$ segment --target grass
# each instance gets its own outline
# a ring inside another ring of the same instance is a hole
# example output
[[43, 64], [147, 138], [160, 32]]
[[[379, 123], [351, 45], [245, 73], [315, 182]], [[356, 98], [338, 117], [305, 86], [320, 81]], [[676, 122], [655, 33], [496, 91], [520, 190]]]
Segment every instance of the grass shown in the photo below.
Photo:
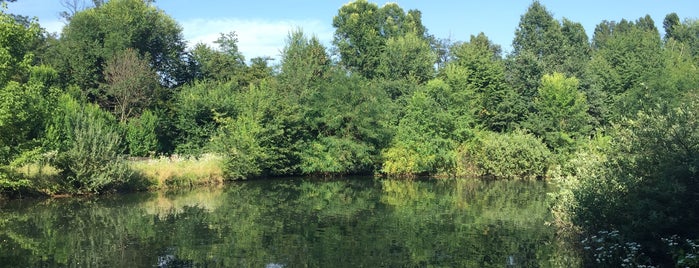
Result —
[[170, 157], [162, 157], [155, 159], [150, 158], [144, 159], [133, 159], [129, 160], [129, 164], [132, 169], [154, 184], [153, 188], [157, 189], [162, 188], [177, 188], [197, 185], [214, 184], [221, 184], [224, 180], [223, 171], [220, 164], [221, 158], [212, 154], [206, 154], [196, 158], [192, 157], [186, 158], [181, 158], [176, 156]]
[[49, 177], [58, 176], [60, 171], [54, 167], [47, 165], [42, 165], [35, 163], [31, 163], [33, 164], [28, 164], [18, 168], [14, 169], [14, 171], [26, 178], [34, 178]]
[[[225, 179], [221, 164], [221, 157], [211, 154], [206, 154], [199, 157], [191, 157], [183, 158], [175, 156], [171, 157], [149, 158], [132, 158], [127, 161], [130, 169], [134, 172], [132, 177], [124, 185], [120, 186], [120, 190], [133, 191], [186, 188], [199, 185], [215, 185], [222, 184]], [[37, 163], [31, 163], [16, 167], [8, 167], [10, 178], [0, 177], [0, 196], [5, 194], [4, 190], [10, 189], [9, 191], [51, 196], [61, 196], [72, 191], [65, 185], [65, 179], [61, 177], [61, 170], [50, 165]]]
[[41, 194], [53, 195], [61, 191], [60, 186], [56, 183], [59, 179], [61, 170], [58, 169], [50, 165], [37, 163], [30, 163], [13, 169], [14, 174], [20, 178], [28, 181], [31, 189]]

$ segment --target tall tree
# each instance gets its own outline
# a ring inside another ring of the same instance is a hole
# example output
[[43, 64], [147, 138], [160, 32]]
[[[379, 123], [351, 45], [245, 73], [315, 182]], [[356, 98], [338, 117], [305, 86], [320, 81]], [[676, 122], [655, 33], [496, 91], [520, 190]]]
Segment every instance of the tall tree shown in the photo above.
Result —
[[591, 58], [591, 48], [589, 39], [581, 23], [571, 21], [563, 17], [561, 31], [565, 40], [562, 54], [559, 56], [564, 59], [560, 71], [569, 76], [578, 77], [583, 77], [585, 67]]
[[16, 160], [21, 155], [28, 152], [38, 152], [34, 150], [40, 143], [39, 139], [43, 134], [46, 118], [51, 112], [53, 103], [51, 99], [53, 90], [49, 87], [55, 82], [57, 75], [54, 69], [44, 66], [33, 66], [33, 60], [32, 45], [40, 39], [41, 29], [35, 20], [26, 25], [16, 20], [12, 15], [4, 13], [4, 9], [0, 8], [0, 51], [0, 190], [8, 183], [15, 183], [14, 179], [7, 181], [3, 173], [5, 166]]
[[458, 119], [464, 118], [457, 118], [447, 110], [448, 103], [444, 103], [445, 99], [441, 98], [442, 103], [435, 99], [436, 94], [452, 91], [448, 85], [439, 79], [434, 79], [409, 96], [405, 110], [405, 114], [400, 120], [390, 146], [382, 152], [384, 162], [381, 171], [390, 175], [411, 176], [425, 174], [435, 174], [441, 172], [449, 172], [455, 163], [451, 152], [458, 144], [455, 137]]
[[508, 82], [516, 91], [526, 106], [530, 105], [532, 99], [536, 96], [541, 76], [545, 73], [545, 64], [537, 58], [537, 56], [532, 52], [528, 51], [524, 51], [516, 56], [513, 55], [509, 55], [506, 60], [506, 77]]
[[202, 80], [212, 80], [225, 82], [235, 80], [242, 80], [243, 73], [246, 71], [245, 58], [239, 50], [237, 34], [233, 31], [225, 34], [221, 33], [219, 38], [215, 42], [219, 48], [212, 48], [205, 44], [201, 43], [197, 44], [191, 52], [192, 59], [196, 65], [196, 78]]
[[579, 89], [579, 80], [574, 77], [567, 77], [561, 73], [553, 73], [542, 77], [541, 85], [538, 90], [538, 96], [534, 101], [534, 106], [537, 112], [529, 116], [528, 121], [529, 128], [536, 134], [542, 137], [545, 143], [551, 148], [563, 152], [573, 150], [576, 141], [589, 135], [590, 127], [590, 119], [587, 113], [588, 108], [585, 95]]
[[554, 19], [552, 14], [538, 1], [534, 1], [529, 7], [527, 11], [521, 18], [518, 27], [515, 32], [515, 37], [512, 44], [513, 48], [513, 55], [517, 56], [525, 52], [531, 53], [537, 60], [543, 62], [547, 73], [556, 70], [562, 63], [564, 37], [561, 31], [561, 27], [558, 21]]
[[128, 48], [134, 48], [140, 55], [150, 58], [149, 63], [159, 75], [160, 83], [165, 86], [176, 86], [190, 78], [183, 69], [187, 66], [184, 60], [185, 52], [185, 42], [182, 36], [182, 29], [173, 19], [151, 5], [150, 1], [136, 0], [114, 0], [97, 7], [78, 12], [72, 18], [69, 23], [63, 30], [60, 42], [60, 52], [62, 60], [58, 69], [64, 77], [68, 78], [68, 83], [74, 83], [91, 95], [96, 95], [89, 89], [95, 89], [101, 83], [105, 83], [103, 67], [105, 63], [116, 54]]
[[128, 49], [117, 54], [106, 63], [105, 71], [106, 87], [107, 100], [111, 105], [114, 114], [121, 122], [125, 122], [129, 118], [140, 115], [143, 110], [148, 107], [155, 98], [155, 90], [158, 85], [155, 72], [150, 67], [147, 60], [141, 59], [136, 51], [132, 49]]
[[274, 75], [274, 71], [273, 67], [268, 63], [273, 60], [271, 57], [255, 57], [250, 60], [250, 65], [246, 70], [244, 78], [241, 82], [245, 85], [249, 85], [253, 84], [258, 83], [265, 79], [270, 78]]
[[17, 22], [12, 15], [4, 13], [4, 10], [0, 9], [0, 43], [0, 87], [10, 81], [24, 82], [28, 77], [29, 73], [29, 68], [33, 62], [32, 45], [40, 39], [41, 29], [36, 21], [32, 21], [27, 25]]
[[369, 78], [375, 77], [375, 71], [379, 64], [381, 51], [384, 41], [379, 27], [378, 8], [376, 4], [370, 3], [364, 0], [359, 0], [344, 5], [333, 19], [333, 25], [336, 29], [333, 42], [338, 49], [341, 58], [342, 64], [350, 70], [355, 71]]
[[675, 37], [675, 32], [676, 28], [680, 26], [680, 19], [676, 12], [675, 14], [673, 11], [673, 13], [667, 14], [663, 22], [663, 27], [665, 31], [665, 39], [667, 39]]
[[595, 49], [600, 49], [606, 41], [612, 34], [612, 30], [616, 27], [616, 22], [612, 21], [603, 20], [603, 21], [596, 25], [591, 42], [592, 48]]
[[341, 59], [341, 63], [348, 69], [368, 78], [374, 78], [378, 75], [377, 70], [381, 62], [384, 49], [388, 39], [412, 33], [421, 38], [425, 38], [426, 30], [422, 24], [421, 13], [413, 9], [407, 13], [395, 3], [389, 3], [380, 8], [375, 3], [370, 3], [365, 0], [358, 0], [349, 3], [340, 8], [337, 15], [333, 19], [333, 25], [336, 29], [333, 42], [338, 49]]
[[658, 32], [658, 30], [653, 19], [649, 15], [645, 15], [645, 16], [638, 19], [635, 23], [636, 27], [640, 29], [641, 30], [649, 32]]
[[69, 22], [74, 15], [79, 12], [88, 8], [93, 7], [98, 7], [105, 3], [106, 0], [95, 0], [87, 1], [88, 3], [84, 0], [61, 0], [60, 3], [66, 10], [59, 13], [60, 16], [68, 22]]
[[281, 73], [279, 74], [280, 86], [285, 87], [284, 91], [294, 93], [293, 95], [302, 96], [312, 93], [313, 89], [322, 79], [326, 78], [330, 67], [330, 59], [325, 48], [315, 36], [309, 38], [299, 29], [291, 32], [287, 38], [286, 45], [282, 51], [281, 66]]
[[565, 60], [564, 54], [566, 45], [566, 39], [561, 29], [561, 25], [545, 7], [538, 1], [534, 1], [521, 17], [512, 43], [513, 51], [508, 57], [506, 66], [508, 82], [518, 94], [519, 98], [515, 103], [514, 107], [524, 107], [518, 110], [523, 113], [515, 117], [522, 119], [535, 110], [532, 106], [533, 100], [537, 95], [542, 75], [556, 71], [562, 71]]
[[438, 39], [434, 36], [430, 36], [430, 43], [432, 48], [437, 57], [437, 69], [441, 69], [451, 60], [451, 56], [449, 50], [454, 43], [450, 38], [446, 38]]
[[666, 42], [671, 39], [677, 41], [676, 45], [683, 45], [685, 49], [689, 51], [694, 58], [695, 62], [699, 63], [699, 20], [695, 19], [687, 19], [680, 23], [678, 15], [673, 13], [667, 15], [664, 21], [664, 25], [666, 33], [665, 38]]
[[202, 150], [209, 141], [220, 125], [215, 119], [222, 116], [231, 116], [237, 114], [238, 110], [237, 96], [235, 93], [242, 90], [237, 82], [232, 82], [224, 83], [212, 81], [195, 81], [197, 82], [181, 86], [175, 94], [172, 105], [173, 115], [173, 133], [167, 133], [173, 136], [169, 138], [173, 143], [170, 147], [180, 154], [195, 154], [202, 153]]
[[654, 94], [648, 86], [662, 71], [664, 64], [661, 39], [657, 29], [652, 24], [652, 20], [646, 16], [634, 22], [622, 20], [618, 23], [610, 22], [603, 22], [597, 26], [593, 40], [596, 50], [586, 71], [586, 75], [590, 85], [588, 97], [593, 105], [602, 105], [597, 107], [593, 106], [593, 110], [606, 111], [606, 114], [597, 114], [597, 120], [603, 124], [607, 124], [611, 121], [625, 115], [634, 115], [642, 106], [650, 104], [644, 102], [645, 97]]
[[518, 121], [516, 103], [517, 95], [505, 81], [505, 66], [501, 54], [501, 50], [499, 46], [492, 43], [485, 34], [481, 33], [476, 36], [472, 35], [469, 42], [456, 44], [451, 49], [452, 61], [446, 66], [454, 65], [464, 69], [466, 82], [464, 86], [473, 91], [470, 105], [474, 117], [478, 123], [494, 131], [503, 131], [507, 129], [514, 123]]
[[[583, 68], [590, 59], [590, 46], [588, 37], [582, 24], [563, 18], [561, 22], [555, 19], [551, 13], [538, 1], [534, 1], [520, 20], [513, 42], [513, 50], [510, 61], [511, 77], [515, 87], [520, 88], [520, 92], [526, 92], [525, 96], [535, 93], [542, 75], [547, 73], [560, 72], [570, 76], [581, 76]], [[529, 68], [540, 69], [540, 72], [524, 70]]]
[[433, 77], [435, 72], [434, 65], [436, 61], [436, 57], [427, 41], [411, 32], [403, 36], [393, 37], [388, 39], [377, 70], [379, 77], [391, 80], [395, 80], [406, 79], [414, 83], [423, 84]]
[[345, 71], [335, 69], [319, 88], [323, 88], [308, 98], [306, 112], [304, 116], [305, 123], [308, 127], [311, 140], [307, 141], [302, 148], [300, 154], [301, 163], [300, 168], [303, 173], [310, 174], [352, 174], [373, 172], [378, 159], [380, 150], [386, 146], [390, 138], [389, 117], [392, 113], [392, 103], [386, 92], [358, 74], [347, 75]]
[[689, 45], [675, 40], [673, 37], [666, 41], [662, 51], [663, 61], [663, 67], [658, 74], [648, 81], [647, 86], [653, 89], [653, 94], [643, 99], [649, 102], [651, 107], [658, 104], [666, 104], [672, 107], [677, 106], [687, 101], [688, 97], [699, 93], [699, 70], [697, 67], [697, 59], [689, 48]]
[[293, 109], [289, 109], [290, 104], [285, 95], [279, 93], [273, 80], [263, 80], [258, 83], [251, 84], [247, 87], [236, 93], [236, 107], [238, 111], [234, 116], [224, 115], [223, 119], [218, 119], [221, 126], [211, 141], [216, 151], [224, 157], [223, 166], [224, 170], [230, 178], [241, 179], [265, 175], [288, 175], [297, 173], [299, 146], [305, 138], [298, 135], [298, 122], [303, 119]]

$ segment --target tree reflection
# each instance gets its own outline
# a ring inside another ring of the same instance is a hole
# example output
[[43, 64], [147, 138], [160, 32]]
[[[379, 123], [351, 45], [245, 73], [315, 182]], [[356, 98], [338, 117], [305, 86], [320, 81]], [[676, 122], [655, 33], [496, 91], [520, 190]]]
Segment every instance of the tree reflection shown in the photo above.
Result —
[[375, 266], [393, 267], [416, 266], [500, 267], [507, 266], [530, 267], [551, 266], [555, 256], [575, 256], [556, 243], [553, 231], [544, 224], [550, 217], [545, 199], [546, 187], [543, 183], [465, 180], [444, 180], [440, 181], [351, 179], [339, 181], [321, 181], [299, 180], [269, 182], [257, 181], [231, 184], [220, 189], [201, 189], [178, 193], [135, 194], [117, 198], [53, 200], [31, 204], [11, 202], [0, 210], [0, 263], [10, 266], [149, 266], [280, 267]]

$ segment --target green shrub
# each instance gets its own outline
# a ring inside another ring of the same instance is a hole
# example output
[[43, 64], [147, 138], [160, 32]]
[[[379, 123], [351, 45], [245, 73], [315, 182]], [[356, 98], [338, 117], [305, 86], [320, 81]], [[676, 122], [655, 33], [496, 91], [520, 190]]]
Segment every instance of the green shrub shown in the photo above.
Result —
[[[601, 164], [598, 171], [577, 174], [582, 184], [575, 192], [580, 206], [577, 212], [577, 222], [597, 231], [606, 228], [627, 228], [640, 236], [651, 232], [682, 235], [680, 227], [694, 224], [699, 217], [692, 209], [699, 205], [696, 198], [699, 188], [697, 181], [699, 166], [699, 122], [697, 115], [697, 104], [666, 110], [655, 110], [639, 113], [636, 119], [627, 121], [625, 126], [617, 126], [608, 159]], [[683, 235], [699, 235], [695, 230]], [[621, 209], [626, 213], [618, 213]]]
[[234, 179], [242, 179], [266, 175], [289, 175], [296, 172], [298, 160], [296, 159], [297, 145], [301, 140], [298, 127], [301, 116], [296, 113], [296, 107], [283, 97], [274, 84], [264, 80], [256, 85], [250, 85], [248, 89], [239, 92], [237, 96], [237, 108], [240, 112], [235, 116], [227, 116], [216, 120], [220, 126], [209, 144], [214, 152], [223, 157], [223, 169], [227, 178]]
[[98, 106], [91, 104], [80, 104], [70, 96], [64, 95], [59, 100], [59, 108], [49, 129], [47, 136], [49, 141], [48, 146], [56, 152], [50, 161], [52, 165], [61, 170], [61, 175], [64, 179], [63, 184], [67, 191], [83, 194], [100, 192], [111, 187], [116, 187], [127, 182], [131, 174], [122, 156], [121, 140], [116, 121], [112, 115], [102, 110]]
[[421, 142], [414, 140], [404, 142], [400, 142], [383, 151], [384, 162], [383, 163], [382, 172], [391, 176], [412, 176], [426, 174], [446, 173], [451, 172], [454, 166], [453, 154], [454, 142], [451, 140], [434, 137], [436, 138], [426, 141]]
[[220, 124], [215, 120], [217, 115], [235, 116], [237, 112], [237, 104], [235, 99], [239, 94], [239, 90], [237, 84], [232, 82], [228, 83], [200, 82], [192, 85], [183, 86], [175, 97], [173, 110], [176, 111], [173, 123], [176, 129], [177, 137], [175, 142], [176, 152], [180, 154], [198, 155], [204, 152], [203, 149], [216, 131]]
[[17, 193], [20, 189], [27, 188], [31, 186], [31, 181], [21, 178], [17, 180], [16, 174], [13, 174], [13, 172], [9, 171], [4, 168], [0, 168], [0, 198], [5, 194], [12, 194]]
[[678, 107], [659, 107], [640, 113], [632, 120], [627, 120], [609, 131], [610, 136], [603, 137], [599, 134], [584, 146], [560, 168], [550, 174], [558, 189], [552, 195], [552, 208], [555, 219], [582, 231], [585, 256], [590, 266], [617, 267], [632, 265], [634, 261], [661, 266], [692, 266], [686, 256], [692, 256], [698, 247], [693, 244], [699, 236], [699, 232], [694, 227], [699, 218], [695, 208], [699, 205], [696, 197], [699, 192], [697, 177], [699, 162], [699, 122], [697, 114], [697, 104], [696, 99]]
[[[602, 133], [597, 133], [594, 138], [582, 143], [579, 149], [566, 161], [559, 165], [555, 165], [548, 171], [547, 178], [556, 189], [548, 194], [555, 226], [566, 234], [576, 234], [580, 226], [573, 223], [573, 219], [579, 215], [575, 213], [579, 208], [579, 199], [581, 198], [579, 190], [581, 186], [590, 187], [589, 190], [600, 189], [603, 187], [595, 187], [594, 184], [601, 183], [597, 186], [605, 186], [610, 182], [603, 182], [603, 178], [612, 178], [603, 165], [609, 161], [608, 156], [610, 152], [611, 137], [603, 135]], [[623, 192], [617, 192], [613, 194], [606, 194], [596, 198], [599, 200], [606, 203], [619, 196]], [[594, 198], [601, 192], [593, 191], [587, 191], [585, 198]]]
[[574, 223], [580, 225], [588, 235], [606, 231], [618, 230], [626, 241], [641, 244], [644, 253], [663, 267], [669, 262], [666, 245], [659, 239], [677, 235], [685, 239], [696, 239], [699, 235], [697, 228], [688, 228], [696, 225], [699, 215], [696, 211], [699, 202], [696, 197], [699, 192], [698, 174], [699, 166], [699, 122], [697, 114], [697, 101], [676, 108], [662, 107], [639, 113], [633, 120], [629, 120], [614, 129], [614, 136], [607, 160], [598, 164], [595, 172], [580, 172], [576, 175], [581, 184], [572, 190], [578, 205], [574, 211], [572, 219]]
[[142, 113], [140, 117], [130, 119], [126, 125], [126, 138], [128, 145], [130, 156], [147, 156], [156, 151], [158, 144], [158, 140], [156, 132], [156, 128], [158, 124], [158, 117], [152, 112], [147, 110]]
[[374, 172], [379, 158], [380, 150], [388, 145], [391, 135], [391, 129], [388, 125], [395, 107], [385, 91], [368, 80], [357, 75], [347, 75], [343, 70], [333, 70], [332, 74], [319, 86], [319, 90], [303, 99], [301, 104], [307, 107], [304, 112], [304, 123], [308, 128], [303, 144], [299, 145], [300, 171], [305, 174], [338, 175], [368, 173]]
[[248, 117], [240, 117], [235, 119], [227, 118], [221, 120], [222, 124], [218, 135], [214, 138], [213, 143], [217, 150], [224, 158], [223, 163], [225, 176], [232, 179], [244, 179], [254, 176], [259, 176], [262, 172], [262, 163], [267, 156], [264, 149], [260, 146], [259, 139], [259, 135], [263, 130], [259, 123], [253, 119]]
[[48, 94], [49, 89], [40, 84], [22, 84], [15, 82], [10, 82], [5, 86], [0, 88], [0, 165], [7, 165], [24, 152], [32, 149], [38, 145], [38, 141], [43, 133], [44, 129], [44, 122], [51, 109], [51, 100]]
[[438, 79], [429, 82], [427, 86], [416, 91], [407, 99], [407, 104], [404, 110], [404, 116], [400, 119], [390, 147], [382, 151], [384, 161], [381, 172], [393, 176], [406, 176], [425, 175], [452, 172], [454, 167], [454, 152], [457, 144], [471, 136], [469, 124], [470, 118], [465, 112], [460, 110], [461, 103], [455, 100], [461, 99], [462, 93], [453, 93], [449, 85]]
[[321, 138], [308, 144], [301, 153], [301, 160], [300, 169], [305, 174], [320, 174], [324, 175], [339, 174], [353, 174], [370, 172], [373, 167], [373, 158], [372, 153], [375, 149], [366, 143], [345, 138], [331, 136]]
[[532, 135], [517, 131], [512, 133], [503, 133], [485, 132], [481, 133], [472, 141], [465, 144], [459, 149], [458, 156], [458, 170], [465, 175], [471, 175], [491, 177], [505, 179], [535, 179], [544, 177], [548, 167], [551, 153], [543, 142]]

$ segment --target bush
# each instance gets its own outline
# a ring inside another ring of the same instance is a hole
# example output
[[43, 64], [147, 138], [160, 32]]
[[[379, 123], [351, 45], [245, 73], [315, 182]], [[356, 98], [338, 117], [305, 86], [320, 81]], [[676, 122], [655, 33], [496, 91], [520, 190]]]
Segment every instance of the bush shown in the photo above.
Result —
[[[593, 184], [602, 182], [602, 178], [610, 178], [608, 171], [604, 168], [604, 164], [608, 161], [608, 155], [610, 151], [611, 138], [600, 133], [597, 133], [594, 138], [582, 143], [579, 149], [565, 162], [559, 165], [555, 165], [548, 171], [547, 178], [556, 189], [548, 194], [549, 201], [553, 217], [553, 222], [562, 234], [571, 237], [579, 234], [580, 226], [573, 223], [573, 219], [577, 216], [576, 212], [579, 208], [580, 192], [578, 191], [584, 184], [592, 190]], [[605, 203], [617, 197], [622, 193], [619, 192], [598, 197], [596, 198]], [[593, 197], [600, 193], [592, 191], [588, 191], [589, 197]], [[599, 184], [600, 187], [608, 182]], [[586, 178], [582, 182], [581, 178]]]
[[13, 172], [9, 171], [4, 168], [0, 168], [0, 198], [5, 194], [15, 194], [21, 189], [27, 188], [31, 186], [31, 181], [24, 179], [16, 179], [16, 174], [13, 174]]
[[217, 115], [221, 115], [233, 117], [237, 114], [237, 104], [235, 99], [240, 93], [236, 83], [226, 83], [200, 82], [192, 85], [182, 87], [175, 97], [173, 110], [176, 111], [173, 123], [176, 129], [177, 135], [175, 147], [175, 151], [180, 154], [197, 155], [203, 153], [203, 149], [216, 131], [220, 124], [215, 120]]
[[368, 174], [374, 172], [379, 158], [380, 150], [388, 145], [391, 135], [391, 129], [389, 125], [394, 106], [387, 93], [382, 89], [364, 78], [357, 75], [347, 75], [343, 70], [333, 70], [332, 75], [319, 86], [319, 90], [309, 96], [302, 98], [301, 105], [306, 107], [303, 115], [305, 120], [304, 124], [308, 127], [303, 143], [299, 145], [299, 164], [301, 172], [305, 174], [339, 175], [354, 174]]
[[64, 179], [63, 184], [67, 191], [81, 194], [90, 193], [97, 193], [110, 187], [114, 188], [127, 182], [131, 174], [122, 156], [121, 137], [116, 127], [116, 121], [112, 115], [102, 110], [98, 106], [90, 104], [81, 105], [70, 96], [64, 95], [59, 100], [59, 110], [54, 118], [47, 135], [50, 148], [56, 152], [50, 161], [52, 165], [61, 170], [61, 175]]
[[699, 122], [697, 114], [697, 102], [675, 108], [661, 107], [645, 112], [639, 113], [634, 120], [628, 120], [625, 125], [616, 127], [612, 147], [607, 156], [607, 160], [597, 164], [596, 171], [575, 174], [581, 184], [574, 188], [573, 192], [578, 205], [573, 211], [573, 222], [582, 227], [588, 235], [603, 231], [618, 230], [627, 242], [639, 243], [643, 249], [643, 253], [650, 257], [656, 264], [666, 265], [672, 262], [666, 247], [660, 239], [675, 236], [690, 239], [699, 238], [699, 231], [694, 227], [699, 220], [698, 207], [699, 182], [697, 182], [699, 166]]
[[548, 167], [551, 153], [543, 142], [530, 134], [526, 134], [520, 131], [502, 134], [491, 132], [485, 132], [481, 133], [472, 141], [465, 144], [459, 149], [458, 156], [458, 170], [465, 175], [470, 175], [491, 177], [505, 179], [535, 179], [544, 177]]
[[[451, 88], [441, 80], [437, 79], [429, 82], [427, 86], [413, 93], [407, 100], [407, 104], [404, 110], [405, 115], [400, 119], [390, 147], [382, 152], [384, 163], [381, 171], [391, 176], [409, 176], [445, 173], [453, 171], [454, 165], [454, 152], [457, 145], [471, 135], [469, 126], [471, 121], [469, 116], [459, 109], [461, 103], [454, 100], [459, 98], [460, 94], [452, 92]], [[452, 105], [452, 109], [446, 109]]]
[[158, 117], [152, 112], [148, 110], [142, 113], [140, 117], [130, 119], [126, 126], [126, 138], [128, 145], [130, 156], [148, 156], [157, 150], [158, 140], [156, 132], [156, 128], [158, 124]]
[[44, 130], [44, 121], [51, 110], [51, 100], [47, 88], [40, 84], [20, 84], [16, 82], [10, 82], [5, 86], [0, 88], [0, 165], [7, 165], [24, 152], [32, 149], [38, 145], [38, 141]]
[[248, 89], [237, 93], [237, 107], [239, 111], [238, 116], [217, 118], [217, 122], [220, 126], [210, 142], [212, 149], [223, 157], [224, 171], [227, 177], [233, 179], [242, 179], [266, 175], [290, 175], [296, 171], [298, 161], [295, 156], [297, 145], [301, 140], [297, 123], [302, 119], [296, 112], [296, 108], [276, 90], [275, 85], [263, 80], [259, 85], [250, 85]]
[[249, 117], [240, 117], [235, 119], [227, 118], [221, 120], [222, 124], [218, 134], [213, 141], [218, 152], [224, 157], [223, 164], [223, 169], [226, 177], [233, 179], [245, 179], [249, 177], [259, 176], [263, 170], [263, 163], [268, 156], [265, 151], [260, 145], [259, 136], [263, 130], [259, 123]]
[[590, 266], [618, 267], [654, 264], [663, 267], [677, 266], [690, 267], [698, 248], [694, 244], [699, 234], [695, 227], [699, 217], [696, 208], [699, 204], [696, 197], [699, 192], [697, 177], [699, 168], [699, 122], [697, 114], [697, 101], [695, 99], [677, 107], [661, 107], [638, 113], [635, 118], [613, 128], [609, 137], [596, 138], [580, 149], [561, 169], [557, 169], [553, 177], [559, 189], [553, 195], [552, 210], [557, 221], [575, 225], [582, 231], [586, 260]]
[[353, 174], [366, 173], [371, 171], [373, 167], [373, 147], [364, 142], [352, 140], [352, 139], [336, 137], [323, 137], [310, 143], [301, 153], [301, 160], [300, 169], [305, 174], [319, 174], [326, 175], [337, 174], [341, 175], [346, 174]]
[[421, 142], [416, 140], [412, 140], [404, 142], [399, 142], [391, 147], [383, 151], [383, 156], [385, 160], [381, 171], [391, 176], [411, 176], [427, 174], [447, 173], [452, 171], [453, 167], [453, 150], [455, 142], [451, 140], [436, 137], [430, 140]]

